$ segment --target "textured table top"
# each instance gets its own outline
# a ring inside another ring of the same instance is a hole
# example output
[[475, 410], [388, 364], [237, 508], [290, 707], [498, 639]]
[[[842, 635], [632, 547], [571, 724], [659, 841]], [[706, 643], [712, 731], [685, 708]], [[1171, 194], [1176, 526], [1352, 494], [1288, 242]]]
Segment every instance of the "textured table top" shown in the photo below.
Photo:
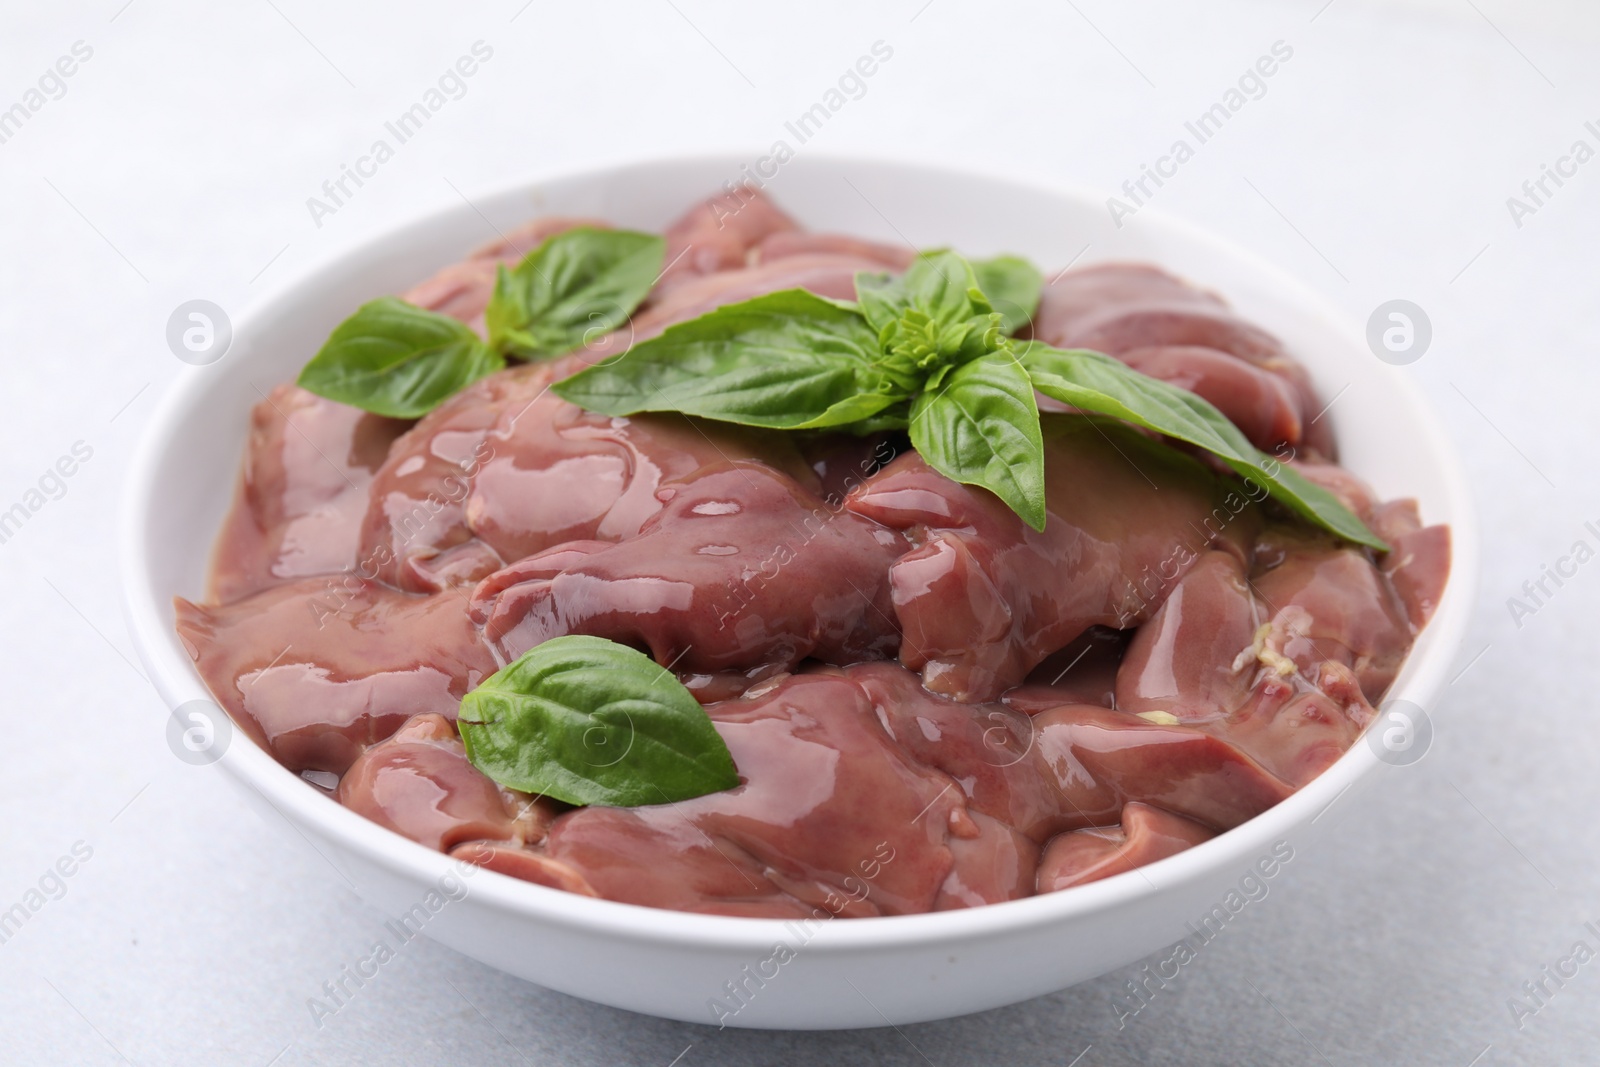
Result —
[[[1600, 962], [1578, 962], [1575, 942], [1600, 951], [1600, 734], [1594, 633], [1600, 566], [1561, 562], [1600, 520], [1595, 405], [1600, 149], [1599, 18], [1575, 3], [1168, 2], [962, 5], [953, 0], [818, 1], [784, 10], [702, 0], [646, 0], [602, 7], [496, 0], [437, 14], [433, 4], [101, 0], [87, 5], [8, 5], [0, 38], [0, 340], [9, 410], [0, 422], [0, 512], [21, 501], [30, 517], [0, 544], [0, 630], [9, 686], [0, 763], [0, 909], [25, 902], [31, 918], [0, 946], [0, 1060], [22, 1063], [811, 1064], [1594, 1063], [1600, 1038]], [[167, 314], [190, 297], [242, 305], [260, 286], [423, 211], [531, 174], [643, 155], [765, 148], [879, 40], [894, 54], [806, 147], [1008, 169], [1029, 179], [1118, 190], [1280, 41], [1293, 57], [1154, 194], [1160, 207], [1249, 246], [1324, 292], [1358, 325], [1387, 299], [1414, 300], [1433, 322], [1432, 348], [1409, 367], [1460, 448], [1478, 494], [1486, 549], [1480, 608], [1426, 760], [1377, 775], [1330, 814], [1330, 831], [1122, 1030], [1112, 999], [1133, 968], [1039, 1000], [966, 1018], [896, 1029], [815, 1034], [718, 1031], [594, 1006], [511, 979], [428, 941], [415, 941], [339, 1015], [316, 1026], [305, 1000], [379, 931], [386, 917], [357, 900], [314, 855], [255, 817], [216, 772], [176, 761], [164, 743], [165, 710], [142, 678], [121, 620], [112, 531], [127, 456], [178, 365], [162, 341]], [[315, 219], [306, 202], [480, 39], [494, 51], [461, 92], [338, 210]], [[1559, 564], [1571, 575], [1534, 600], [1522, 588]]]

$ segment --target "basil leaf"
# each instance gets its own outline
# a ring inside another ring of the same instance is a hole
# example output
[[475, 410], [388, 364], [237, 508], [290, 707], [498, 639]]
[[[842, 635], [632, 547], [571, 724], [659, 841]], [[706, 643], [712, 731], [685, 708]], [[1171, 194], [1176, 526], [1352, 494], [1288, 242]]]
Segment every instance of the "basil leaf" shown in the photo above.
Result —
[[909, 396], [876, 361], [879, 351], [876, 335], [857, 309], [793, 288], [718, 308], [696, 319], [670, 327], [659, 336], [635, 345], [618, 359], [590, 367], [552, 387], [558, 395], [589, 410], [617, 416], [646, 411], [672, 411], [746, 425], [783, 429], [840, 427], [874, 415]]
[[572, 351], [621, 326], [646, 296], [661, 272], [666, 242], [661, 237], [638, 232], [580, 227], [548, 237], [514, 269], [500, 268], [486, 315], [492, 349], [527, 359], [551, 358]]
[[465, 695], [457, 724], [470, 762], [498, 784], [580, 805], [641, 806], [681, 800], [735, 787], [741, 782], [729, 751], [704, 710], [677, 678], [639, 652], [608, 640], [586, 636], [560, 636], [536, 646]]
[[989, 308], [975, 306], [971, 292], [979, 287], [972, 267], [964, 257], [947, 249], [922, 253], [904, 274], [904, 283], [912, 308], [922, 312], [943, 326], [988, 312]]
[[959, 254], [945, 250], [920, 253], [903, 275], [896, 276], [885, 273], [858, 272], [855, 279], [858, 302], [870, 325], [880, 334], [911, 311], [921, 312], [941, 328], [988, 312], [990, 308], [974, 306], [971, 291], [979, 287], [971, 265]]
[[[1017, 347], [1037, 391], [1086, 411], [1113, 416], [1210, 451], [1241, 475], [1264, 484], [1272, 496], [1303, 517], [1348, 540], [1385, 551], [1390, 548], [1334, 496], [1293, 469], [1264, 455], [1217, 409], [1198, 396], [1142, 374], [1108, 356], [1088, 350], [1062, 350], [1030, 341]], [[1279, 468], [1270, 474], [1268, 464]]]
[[1002, 315], [1002, 331], [1009, 336], [1028, 325], [1037, 309], [1044, 281], [1042, 273], [1030, 262], [1017, 256], [1003, 255], [991, 259], [971, 262], [971, 267], [978, 285], [994, 309]]
[[421, 309], [396, 298], [386, 297], [365, 304], [336, 328], [314, 358], [301, 371], [296, 384], [315, 394], [381, 415], [399, 418], [418, 418], [466, 385], [504, 368], [506, 362], [463, 323], [448, 316]]
[[1046, 510], [1042, 439], [1034, 387], [1027, 371], [1010, 352], [1000, 352], [954, 367], [936, 387], [931, 386], [913, 401], [909, 428], [911, 442], [931, 468], [961, 483], [978, 485], [993, 492], [1037, 531], [1045, 528]]
[[872, 329], [879, 334], [893, 326], [911, 305], [902, 278], [885, 272], [857, 272], [854, 279], [858, 307]]

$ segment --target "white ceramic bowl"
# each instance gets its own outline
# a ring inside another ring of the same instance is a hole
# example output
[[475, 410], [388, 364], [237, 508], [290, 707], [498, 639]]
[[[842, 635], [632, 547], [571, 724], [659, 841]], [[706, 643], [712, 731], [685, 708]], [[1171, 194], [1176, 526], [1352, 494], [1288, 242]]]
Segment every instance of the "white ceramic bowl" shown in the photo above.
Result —
[[[589, 899], [479, 871], [465, 896], [431, 916], [427, 935], [513, 975], [590, 1000], [687, 1021], [716, 1022], [712, 997], [733, 1007], [725, 982], [743, 985], [746, 1003], [728, 1023], [763, 1028], [843, 1028], [936, 1019], [999, 1006], [1056, 990], [1139, 959], [1183, 937], [1280, 840], [1303, 849], [1315, 817], [1379, 761], [1359, 742], [1328, 771], [1284, 803], [1207, 843], [1142, 869], [1066, 891], [960, 912], [822, 922], [808, 938], [781, 921], [699, 916]], [[1464, 484], [1444, 437], [1401, 373], [1373, 357], [1356, 331], [1310, 291], [1254, 256], [1147, 209], [1113, 228], [1101, 197], [895, 162], [802, 155], [783, 166], [767, 187], [782, 206], [811, 228], [957, 248], [972, 255], [1019, 252], [1053, 271], [1075, 258], [1151, 260], [1224, 295], [1250, 319], [1277, 334], [1308, 367], [1324, 397], [1344, 393], [1331, 412], [1346, 464], [1385, 496], [1416, 496], [1427, 521], [1453, 525], [1455, 566], [1437, 612], [1389, 695], [1432, 708], [1468, 622], [1477, 565], [1475, 528]], [[234, 348], [214, 365], [188, 368], [156, 414], [131, 474], [121, 546], [130, 629], [155, 685], [171, 707], [209, 695], [173, 630], [172, 596], [201, 594], [204, 568], [233, 486], [256, 391], [292, 378], [337, 322], [365, 299], [397, 291], [494, 236], [484, 218], [503, 228], [542, 213], [594, 215], [631, 227], [654, 230], [755, 163], [757, 156], [652, 161], [533, 182], [413, 221], [294, 280], [235, 316]], [[218, 764], [254, 799], [269, 805], [378, 906], [398, 915], [455, 869], [448, 859], [332, 803], [237, 732]], [[764, 964], [780, 941], [799, 951], [786, 964]]]

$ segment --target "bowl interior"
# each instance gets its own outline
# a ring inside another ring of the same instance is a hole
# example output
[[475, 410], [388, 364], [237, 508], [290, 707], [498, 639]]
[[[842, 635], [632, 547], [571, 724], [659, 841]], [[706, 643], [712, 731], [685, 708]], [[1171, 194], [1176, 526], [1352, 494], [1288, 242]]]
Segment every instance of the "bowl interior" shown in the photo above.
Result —
[[[768, 183], [768, 192], [806, 226], [924, 247], [947, 245], [977, 256], [1009, 251], [1033, 258], [1051, 277], [1070, 261], [1150, 260], [1222, 295], [1250, 319], [1281, 337], [1308, 368], [1329, 409], [1347, 465], [1385, 497], [1416, 496], [1426, 521], [1453, 525], [1454, 565], [1445, 598], [1390, 694], [1430, 708], [1467, 624], [1477, 547], [1463, 480], [1441, 433], [1400, 372], [1373, 357], [1356, 333], [1311, 292], [1253, 256], [1154, 212], [1143, 211], [1117, 229], [1099, 196], [1024, 186], [1010, 180], [883, 161], [802, 156], [785, 164]], [[276, 384], [292, 379], [337, 323], [364, 300], [400, 290], [520, 222], [543, 213], [596, 215], [624, 226], [655, 230], [735, 177], [750, 160], [731, 156], [639, 164], [524, 185], [425, 217], [309, 271], [236, 316], [233, 348], [215, 365], [187, 368], [156, 416], [132, 476], [122, 535], [129, 626], [159, 691], [172, 707], [207, 694], [173, 629], [172, 596], [199, 597], [211, 548], [237, 477], [251, 406]], [[1118, 899], [1175, 885], [1248, 855], [1321, 809], [1375, 762], [1359, 743], [1329, 771], [1280, 806], [1210, 842], [1136, 872], [1060, 893], [970, 911], [831, 924], [820, 944], [860, 944], [1022, 923], [1095, 909]], [[307, 820], [374, 861], [426, 883], [438, 876], [446, 860], [324, 800], [242, 737], [224, 757], [223, 766], [290, 816]], [[687, 938], [757, 946], [772, 943], [770, 921], [683, 915], [664, 925], [659, 911], [579, 898], [493, 875], [480, 888], [504, 908], [658, 938]]]

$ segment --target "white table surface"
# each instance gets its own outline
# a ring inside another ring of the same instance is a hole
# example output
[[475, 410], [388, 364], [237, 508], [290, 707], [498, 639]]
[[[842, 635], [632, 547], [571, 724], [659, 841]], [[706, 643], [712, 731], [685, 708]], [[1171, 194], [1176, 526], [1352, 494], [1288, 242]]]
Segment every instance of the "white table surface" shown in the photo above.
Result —
[[[1600, 17], [1576, 5], [1457, 0], [1401, 5], [1366, 2], [981, 4], [951, 0], [763, 5], [674, 0], [588, 5], [516, 0], [446, 5], [172, 0], [29, 6], [8, 0], [0, 17], [0, 110], [80, 40], [94, 54], [0, 151], [0, 358], [7, 402], [0, 424], [0, 511], [20, 500], [80, 440], [94, 453], [0, 550], [0, 630], [8, 683], [0, 761], [0, 910], [20, 900], [76, 842], [93, 854], [0, 950], [0, 1061], [20, 1063], [797, 1064], [1600, 1063], [1600, 959], [1586, 965], [1518, 1029], [1506, 1002], [1600, 923], [1598, 564], [1584, 567], [1519, 628], [1505, 602], [1600, 519], [1595, 475], [1600, 161], [1586, 165], [1518, 228], [1505, 202], [1600, 119]], [[430, 942], [414, 942], [339, 1015], [316, 1027], [305, 1001], [383, 925], [316, 857], [252, 815], [213, 769], [180, 764], [164, 743], [165, 710], [140, 676], [120, 614], [112, 529], [128, 453], [178, 364], [162, 342], [168, 312], [197, 295], [227, 306], [402, 219], [527, 175], [643, 155], [765, 147], [880, 38], [894, 57], [811, 143], [817, 150], [1003, 166], [1032, 179], [1114, 189], [1153, 159], [1277, 39], [1294, 58], [1158, 195], [1158, 205], [1253, 248], [1323, 290], [1359, 325], [1381, 301], [1405, 296], [1428, 311], [1434, 346], [1406, 371], [1422, 385], [1462, 452], [1478, 493], [1487, 551], [1480, 606], [1459, 679], [1432, 710], [1438, 736], [1426, 760], [1385, 773], [1331, 814], [1333, 830], [1124, 1030], [1116, 1030], [1111, 996], [1132, 969], [1036, 1001], [967, 1018], [904, 1028], [816, 1034], [719, 1031], [593, 1006], [506, 977]], [[304, 201], [479, 38], [495, 55], [425, 130], [319, 229]]]

